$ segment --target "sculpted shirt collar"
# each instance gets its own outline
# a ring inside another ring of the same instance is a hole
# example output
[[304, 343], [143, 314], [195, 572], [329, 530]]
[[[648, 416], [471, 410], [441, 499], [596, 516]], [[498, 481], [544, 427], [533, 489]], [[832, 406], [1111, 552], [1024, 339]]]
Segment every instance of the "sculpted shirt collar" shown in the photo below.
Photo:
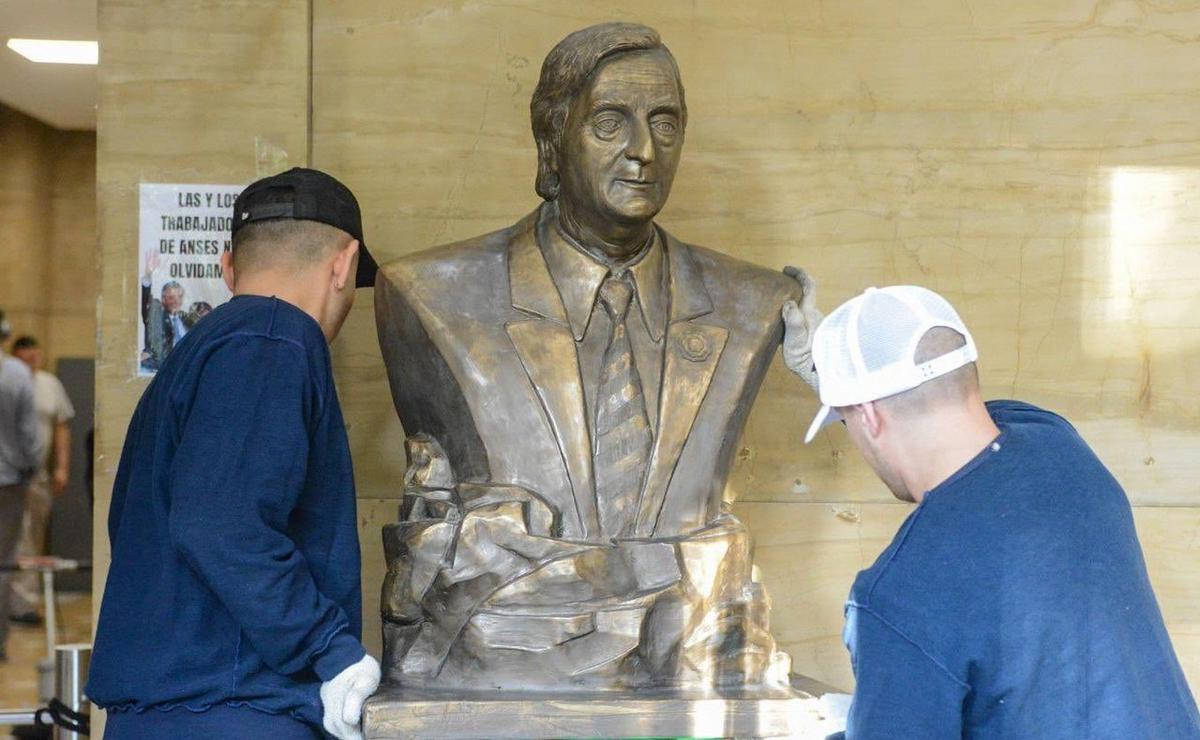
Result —
[[[558, 226], [557, 209], [550, 207], [544, 222], [545, 228], [540, 229], [543, 253], [552, 279], [559, 292], [575, 339], [580, 342], [586, 333], [595, 305], [600, 286], [609, 273], [609, 268], [591, 256]], [[633, 263], [626, 266], [633, 278], [637, 300], [646, 327], [654, 342], [660, 342], [666, 330], [667, 317], [666, 313], [665, 256], [661, 236], [655, 226], [649, 243], [635, 259]]]

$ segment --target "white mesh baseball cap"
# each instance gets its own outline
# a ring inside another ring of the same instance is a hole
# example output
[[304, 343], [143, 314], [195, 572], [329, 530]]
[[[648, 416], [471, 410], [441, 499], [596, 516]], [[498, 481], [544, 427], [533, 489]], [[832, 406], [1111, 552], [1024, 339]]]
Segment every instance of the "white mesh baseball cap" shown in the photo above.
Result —
[[[891, 286], [882, 288], [873, 287], [838, 307], [821, 322], [814, 335], [812, 355], [819, 379], [819, 394], [822, 406], [807, 432], [805, 443], [809, 443], [824, 426], [842, 418], [835, 409], [876, 400], [906, 391], [976, 360], [977, 350], [972, 336], [951, 304], [935, 292], [916, 286]], [[946, 327], [964, 335], [965, 346], [921, 364], [914, 361], [917, 345], [926, 332], [935, 327]]]

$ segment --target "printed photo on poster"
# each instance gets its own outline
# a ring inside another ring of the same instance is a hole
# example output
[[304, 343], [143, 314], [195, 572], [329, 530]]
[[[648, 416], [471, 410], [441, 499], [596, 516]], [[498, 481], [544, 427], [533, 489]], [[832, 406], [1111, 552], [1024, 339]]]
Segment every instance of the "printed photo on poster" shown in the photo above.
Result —
[[230, 227], [233, 201], [244, 186], [237, 185], [154, 184], [144, 183], [140, 185], [139, 272], [139, 347], [136, 365], [138, 375], [153, 375], [173, 350], [209, 312], [232, 297], [224, 281], [220, 262], [222, 253], [231, 249]]

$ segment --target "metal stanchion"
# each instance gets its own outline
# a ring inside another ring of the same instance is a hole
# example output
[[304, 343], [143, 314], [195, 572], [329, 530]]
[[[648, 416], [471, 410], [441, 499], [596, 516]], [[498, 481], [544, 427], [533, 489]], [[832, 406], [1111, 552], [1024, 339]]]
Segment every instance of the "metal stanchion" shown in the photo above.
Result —
[[25, 725], [34, 725], [36, 710], [32, 709], [7, 709], [5, 710], [0, 710], [0, 726], [10, 725], [14, 726]]
[[0, 708], [0, 726], [39, 725], [44, 727], [54, 723], [53, 738], [57, 740], [79, 740], [87, 736], [90, 703], [82, 691], [87, 681], [91, 649], [89, 644], [57, 645], [57, 618], [54, 579], [55, 572], [85, 570], [90, 569], [90, 563], [52, 557], [20, 558], [17, 564], [0, 564], [2, 571], [32, 570], [41, 572], [44, 589], [47, 657], [39, 662], [39, 698], [49, 706], [39, 709], [13, 708]]
[[79, 740], [88, 737], [90, 729], [90, 702], [84, 693], [90, 663], [91, 645], [85, 643], [61, 645], [56, 648], [54, 665], [55, 691], [56, 696], [50, 700], [48, 706], [40, 709], [0, 709], [0, 725], [27, 725], [41, 727], [53, 727], [51, 737], [55, 740]]
[[54, 674], [55, 649], [57, 638], [57, 617], [55, 583], [55, 569], [49, 562], [41, 571], [43, 585], [44, 619], [46, 638], [46, 658], [38, 663], [39, 683], [39, 700], [44, 703], [55, 697]]
[[[90, 644], [68, 644], [57, 647], [55, 659], [56, 685], [56, 695], [66, 708], [77, 714], [87, 714], [91, 704], [84, 693], [90, 661], [91, 648]], [[87, 736], [56, 725], [53, 736], [55, 740], [78, 740]]]

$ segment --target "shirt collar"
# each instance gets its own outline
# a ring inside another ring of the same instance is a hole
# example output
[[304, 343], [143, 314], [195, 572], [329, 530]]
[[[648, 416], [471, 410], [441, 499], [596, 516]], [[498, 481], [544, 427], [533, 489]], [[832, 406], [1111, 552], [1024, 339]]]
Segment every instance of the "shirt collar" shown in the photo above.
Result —
[[[552, 279], [559, 292], [575, 341], [581, 341], [587, 330], [601, 284], [610, 272], [608, 267], [589, 255], [558, 227], [556, 213], [541, 231], [542, 251]], [[657, 342], [663, 338], [666, 326], [666, 295], [664, 250], [658, 229], [654, 228], [649, 244], [635, 262], [627, 268], [632, 275], [638, 304], [646, 327], [652, 339]]]

